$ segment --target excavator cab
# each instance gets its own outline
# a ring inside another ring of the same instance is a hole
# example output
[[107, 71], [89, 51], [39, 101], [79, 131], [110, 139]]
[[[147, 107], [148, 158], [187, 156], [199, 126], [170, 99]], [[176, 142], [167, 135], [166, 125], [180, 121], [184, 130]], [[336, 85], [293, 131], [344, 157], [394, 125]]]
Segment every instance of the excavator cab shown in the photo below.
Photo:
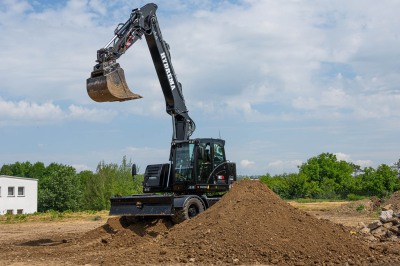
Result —
[[104, 63], [97, 64], [91, 74], [90, 78], [87, 79], [87, 91], [90, 98], [97, 102], [103, 102], [124, 101], [142, 98], [143, 97], [132, 92], [129, 88], [126, 82], [125, 78], [124, 71], [118, 63], [113, 62], [111, 63], [106, 62]]

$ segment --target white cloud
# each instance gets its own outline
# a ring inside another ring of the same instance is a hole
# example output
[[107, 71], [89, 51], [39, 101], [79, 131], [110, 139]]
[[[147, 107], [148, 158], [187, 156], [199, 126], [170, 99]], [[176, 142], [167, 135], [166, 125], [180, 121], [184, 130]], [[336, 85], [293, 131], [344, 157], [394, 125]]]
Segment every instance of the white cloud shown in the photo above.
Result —
[[302, 163], [302, 161], [300, 160], [292, 160], [288, 161], [282, 160], [278, 160], [268, 163], [268, 164], [267, 168], [269, 173], [285, 173], [283, 172], [289, 173], [298, 172], [298, 165], [299, 167]]
[[[400, 79], [393, 66], [393, 59], [375, 60], [375, 51], [385, 47], [385, 55], [396, 51], [392, 35], [399, 24], [393, 13], [395, 3], [388, 1], [386, 5], [394, 7], [385, 9], [372, 1], [367, 9], [364, 4], [361, 12], [358, 4], [343, 2], [336, 4], [284, 1], [277, 3], [270, 1], [240, 1], [235, 4], [216, 2], [195, 3], [190, 6], [176, 0], [175, 8], [159, 5], [158, 13], [165, 38], [170, 43], [172, 59], [179, 78], [183, 84], [189, 107], [208, 112], [213, 109], [219, 114], [230, 113], [249, 121], [267, 121], [273, 117], [261, 107], [277, 102], [282, 103], [279, 108], [285, 108], [285, 117], [296, 116], [298, 109], [311, 112], [316, 116], [347, 116], [349, 109], [355, 119], [387, 117], [398, 113], [399, 99], [394, 100], [371, 88], [396, 88]], [[40, 11], [32, 12], [33, 7], [25, 1], [10, 1], [3, 3], [3, 23], [14, 26], [0, 29], [2, 35], [7, 36], [0, 45], [0, 55], [3, 61], [0, 77], [3, 81], [3, 90], [13, 97], [25, 97], [38, 102], [62, 100], [93, 104], [86, 94], [84, 82], [89, 75], [95, 60], [96, 51], [112, 37], [113, 28], [120, 22], [124, 22], [130, 12], [113, 12], [133, 5], [127, 2], [117, 4], [101, 0], [83, 1], [68, 1], [54, 9], [48, 6]], [[144, 39], [132, 48], [120, 59], [132, 86], [142, 88], [148, 109], [139, 104], [135, 113], [140, 115], [157, 114], [165, 108], [158, 83]], [[344, 69], [331, 69], [327, 72], [321, 71], [322, 63], [344, 64], [358, 77], [362, 77], [362, 82], [342, 73]], [[372, 58], [368, 69], [359, 59]], [[380, 38], [375, 38], [377, 30], [389, 43], [383, 43]], [[171, 10], [178, 12], [176, 17], [164, 16]], [[384, 108], [381, 103], [391, 99], [394, 103]], [[380, 102], [371, 109], [370, 104], [381, 98]], [[24, 64], [15, 58], [17, 54], [23, 58]], [[379, 29], [385, 25], [385, 32]], [[41, 34], [34, 34], [39, 28]], [[21, 36], [25, 38], [23, 42], [19, 41]], [[367, 90], [373, 93], [359, 93]], [[151, 89], [147, 90], [149, 82]]]
[[[370, 70], [360, 63], [359, 58], [370, 58], [373, 50], [386, 45], [375, 38], [381, 19], [388, 25], [392, 23], [388, 31], [394, 33], [395, 25], [400, 26], [393, 11], [383, 9], [374, 2], [369, 3], [383, 13], [379, 14], [371, 11], [375, 8], [368, 8], [366, 16], [358, 4], [343, 2], [336, 4], [320, 3], [316, 5], [302, 2], [285, 1], [277, 3], [269, 1], [250, 1], [247, 6], [239, 8], [232, 6], [222, 9], [199, 11], [185, 24], [176, 22], [173, 30], [167, 29], [169, 38], [173, 44], [171, 51], [174, 59], [178, 60], [177, 66], [185, 82], [191, 89], [188, 94], [196, 104], [196, 108], [209, 112], [214, 111], [218, 114], [234, 112], [236, 117], [242, 117], [249, 121], [267, 121], [271, 119], [270, 115], [257, 105], [267, 105], [278, 102], [287, 110], [279, 115], [274, 114], [279, 120], [285, 112], [285, 118], [299, 119], [298, 110], [307, 112], [308, 117], [341, 119], [350, 117], [354, 119], [379, 118], [389, 118], [388, 113], [398, 113], [399, 99], [395, 103], [385, 107], [380, 103], [373, 104], [377, 98], [383, 97], [385, 101], [393, 102], [392, 95], [383, 95], [380, 90], [365, 91], [377, 86], [375, 69], [383, 69], [387, 71], [379, 71], [378, 78], [386, 81], [380, 86], [397, 87], [399, 76], [388, 62], [373, 60]], [[389, 51], [396, 53], [397, 48], [393, 46]], [[388, 1], [389, 6], [396, 7], [395, 3]], [[354, 77], [364, 77], [362, 83]], [[324, 69], [324, 65], [337, 67]], [[238, 38], [239, 34], [244, 34], [245, 38]], [[221, 23], [224, 27], [214, 27]]]
[[116, 111], [101, 109], [91, 109], [79, 106], [74, 105], [70, 105], [68, 108], [69, 112], [67, 114], [68, 119], [79, 120], [89, 121], [94, 122], [108, 122], [112, 120], [117, 114], [117, 112]]
[[373, 161], [369, 160], [363, 160], [361, 159], [357, 160], [353, 160], [351, 155], [339, 152], [338, 153], [334, 153], [339, 161], [342, 160], [347, 162], [351, 162], [357, 165], [358, 165], [363, 168], [363, 167], [367, 167], [372, 166], [374, 165]]
[[250, 161], [250, 160], [245, 159], [240, 161], [240, 166], [244, 168], [254, 168], [255, 164], [255, 162], [254, 161]]
[[65, 121], [77, 120], [81, 121], [104, 122], [110, 121], [114, 117], [116, 116], [117, 112], [109, 110], [90, 109], [74, 105], [70, 105], [67, 110], [63, 110], [60, 106], [50, 102], [48, 102], [41, 104], [33, 102], [29, 102], [24, 100], [18, 101], [6, 101], [0, 97], [0, 125], [4, 126], [7, 125], [31, 125], [39, 123], [50, 124]]
[[348, 154], [343, 153], [339, 152], [338, 153], [334, 153], [337, 159], [337, 160], [342, 161], [342, 160], [345, 161], [350, 161], [351, 156]]
[[3, 123], [8, 120], [11, 121], [29, 121], [33, 120], [42, 121], [50, 121], [59, 120], [63, 119], [64, 114], [60, 107], [53, 104], [54, 103], [49, 102], [41, 104], [33, 103], [22, 100], [17, 102], [10, 101], [6, 101], [0, 98], [0, 116], [3, 122]]
[[355, 164], [358, 165], [363, 168], [364, 167], [369, 167], [374, 165], [374, 163], [370, 160], [357, 160], [356, 159]]
[[80, 172], [88, 170], [92, 171], [94, 170], [89, 167], [89, 166], [82, 164], [72, 164], [71, 166], [75, 168], [77, 172]]

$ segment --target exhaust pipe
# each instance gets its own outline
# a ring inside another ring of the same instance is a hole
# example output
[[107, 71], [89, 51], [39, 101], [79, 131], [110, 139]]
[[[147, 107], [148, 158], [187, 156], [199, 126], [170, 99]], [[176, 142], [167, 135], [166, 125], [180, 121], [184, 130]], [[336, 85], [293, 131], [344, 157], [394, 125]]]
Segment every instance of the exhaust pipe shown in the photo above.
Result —
[[103, 102], [124, 101], [138, 99], [143, 97], [130, 91], [126, 82], [124, 72], [118, 63], [114, 63], [110, 65], [104, 66], [104, 63], [95, 66], [90, 78], [87, 79], [87, 92], [91, 99], [97, 102]]

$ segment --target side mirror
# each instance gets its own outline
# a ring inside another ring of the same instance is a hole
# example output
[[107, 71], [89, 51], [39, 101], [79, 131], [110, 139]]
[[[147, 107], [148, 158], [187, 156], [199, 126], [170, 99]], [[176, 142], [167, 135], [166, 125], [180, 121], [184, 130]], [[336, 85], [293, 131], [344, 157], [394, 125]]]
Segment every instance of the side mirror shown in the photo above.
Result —
[[137, 169], [136, 164], [132, 164], [132, 167], [131, 172], [132, 176], [133, 176], [137, 175]]

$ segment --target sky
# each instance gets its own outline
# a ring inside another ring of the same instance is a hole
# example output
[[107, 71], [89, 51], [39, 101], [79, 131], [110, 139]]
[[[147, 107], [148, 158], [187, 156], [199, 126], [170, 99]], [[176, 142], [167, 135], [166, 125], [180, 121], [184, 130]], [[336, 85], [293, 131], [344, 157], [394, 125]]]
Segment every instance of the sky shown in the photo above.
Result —
[[[182, 86], [187, 108], [197, 127], [192, 137], [225, 138], [227, 159], [236, 163], [238, 175], [279, 174], [297, 172], [299, 166], [310, 158], [323, 153], [334, 153], [338, 158], [365, 167], [376, 167], [382, 164], [393, 165], [400, 157], [400, 20], [398, 14], [400, 2], [396, 0], [372, 1], [340, 0], [336, 1], [294, 0], [171, 0], [158, 2], [157, 16], [163, 36], [169, 45], [174, 69]], [[0, 8], [0, 165], [27, 161], [73, 165], [78, 171], [95, 169], [99, 162], [120, 163], [124, 157], [138, 165], [139, 171], [143, 173], [147, 164], [167, 163], [172, 133], [171, 117], [165, 112], [165, 103], [145, 39], [135, 43], [118, 61], [124, 70], [130, 89], [144, 98], [126, 102], [96, 103], [87, 96], [86, 83], [95, 64], [97, 50], [105, 46], [112, 37], [115, 27], [129, 18], [131, 10], [146, 5], [146, 1], [124, 0], [1, 0]]]

